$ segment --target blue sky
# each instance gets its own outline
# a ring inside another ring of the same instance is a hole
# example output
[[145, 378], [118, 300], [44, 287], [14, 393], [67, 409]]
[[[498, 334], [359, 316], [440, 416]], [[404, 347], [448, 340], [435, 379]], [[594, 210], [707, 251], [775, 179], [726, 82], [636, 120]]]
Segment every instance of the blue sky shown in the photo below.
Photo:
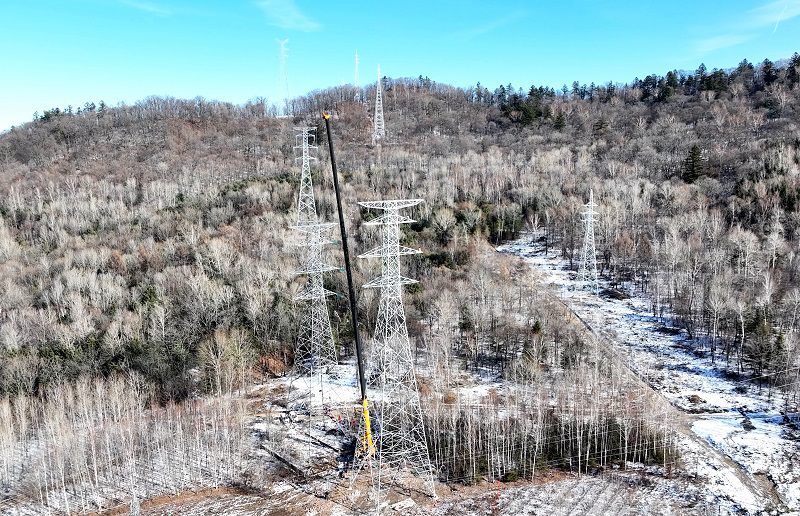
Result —
[[352, 2], [288, 0], [0, 0], [0, 131], [30, 120], [34, 111], [103, 100], [111, 106], [121, 101], [131, 103], [153, 94], [189, 98], [197, 96], [239, 103], [260, 96], [278, 104], [283, 95], [279, 79], [278, 39], [289, 39], [287, 66], [289, 90], [292, 96], [353, 81], [355, 51], [359, 51], [361, 84], [374, 81], [378, 63], [386, 76], [397, 77], [424, 76], [460, 87], [479, 82], [492, 89], [502, 83], [527, 88], [532, 84], [556, 87], [578, 80], [583, 83], [623, 82], [652, 73], [664, 74], [671, 69], [695, 69], [702, 61], [710, 68], [735, 66], [743, 57], [754, 62], [784, 58], [800, 50], [800, 0], [707, 2], [676, 0], [650, 3], [639, 0], [543, 2], [508, 0], [497, 4], [467, 0], [455, 1]]

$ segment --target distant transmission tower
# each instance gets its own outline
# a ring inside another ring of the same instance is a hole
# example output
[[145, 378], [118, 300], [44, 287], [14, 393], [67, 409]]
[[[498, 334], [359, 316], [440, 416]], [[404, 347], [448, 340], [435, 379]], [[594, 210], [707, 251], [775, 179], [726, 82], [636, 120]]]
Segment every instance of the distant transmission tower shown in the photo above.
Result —
[[380, 66], [378, 66], [378, 79], [376, 89], [375, 114], [374, 115], [374, 127], [372, 139], [372, 143], [375, 144], [385, 137], [385, 130], [382, 100], [382, 86]]
[[296, 160], [301, 162], [301, 176], [298, 200], [297, 224], [291, 227], [302, 233], [304, 250], [303, 268], [295, 273], [308, 276], [306, 286], [296, 297], [297, 301], [308, 302], [301, 316], [301, 326], [295, 352], [295, 367], [298, 372], [314, 374], [329, 366], [336, 364], [336, 355], [326, 298], [335, 293], [324, 288], [324, 274], [337, 268], [324, 262], [324, 246], [329, 243], [326, 236], [333, 223], [320, 223], [317, 216], [310, 164], [317, 159], [310, 154], [318, 148], [312, 145], [314, 128], [306, 127], [295, 128], [297, 145], [293, 149], [302, 151]]
[[423, 419], [402, 297], [402, 286], [418, 282], [400, 275], [400, 256], [416, 254], [420, 251], [400, 245], [400, 234], [399, 225], [415, 221], [399, 214], [399, 210], [420, 204], [421, 199], [362, 202], [358, 204], [367, 208], [384, 210], [385, 214], [365, 224], [383, 226], [382, 244], [358, 257], [383, 259], [381, 275], [363, 286], [367, 288], [380, 288], [381, 292], [369, 374], [376, 381], [381, 393], [377, 401], [377, 417], [372, 435], [376, 437], [376, 451], [378, 463], [376, 489], [380, 494], [381, 477], [385, 469], [389, 475], [398, 475], [407, 467], [422, 477], [434, 497], [433, 471], [426, 443]]
[[289, 115], [289, 97], [288, 78], [286, 60], [288, 57], [288, 49], [286, 46], [289, 40], [288, 38], [282, 41], [277, 39], [276, 40], [280, 47], [279, 53], [280, 61], [280, 73], [279, 78], [280, 84], [280, 88], [284, 90], [284, 103], [285, 115]]
[[360, 81], [359, 72], [359, 59], [357, 51], [355, 54], [355, 64], [354, 81], [355, 95], [354, 99], [357, 103], [361, 101]]
[[597, 206], [593, 200], [593, 191], [590, 190], [589, 202], [585, 206], [585, 211], [581, 212], [581, 217], [584, 223], [584, 239], [580, 267], [579, 278], [580, 282], [584, 283], [588, 282], [596, 294], [599, 287], [599, 280], [597, 267], [596, 252], [594, 236], [594, 224], [598, 215], [594, 210]]

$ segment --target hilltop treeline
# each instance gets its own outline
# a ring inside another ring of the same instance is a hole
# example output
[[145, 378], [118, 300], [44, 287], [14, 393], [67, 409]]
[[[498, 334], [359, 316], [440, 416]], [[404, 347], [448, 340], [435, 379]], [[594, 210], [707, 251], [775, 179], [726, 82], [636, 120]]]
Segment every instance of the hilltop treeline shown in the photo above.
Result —
[[[292, 125], [318, 125], [320, 110], [332, 110], [353, 234], [359, 250], [373, 243], [353, 205], [355, 199], [425, 197], [407, 238], [425, 254], [410, 264], [410, 276], [426, 278], [421, 287], [409, 293], [411, 330], [422, 343], [424, 322], [436, 318], [439, 298], [448, 293], [459, 328], [450, 344], [463, 367], [488, 362], [502, 371], [533, 331], [509, 320], [509, 337], [470, 340], [476, 331], [497, 335], [496, 320], [476, 325], [473, 296], [503, 288], [477, 259], [485, 245], [516, 237], [522, 229], [543, 230], [548, 244], [574, 263], [581, 238], [579, 211], [593, 188], [600, 215], [596, 232], [602, 273], [623, 288], [641, 288], [651, 296], [656, 314], [674, 313], [701, 353], [709, 353], [732, 371], [754, 374], [775, 385], [791, 385], [795, 376], [800, 287], [798, 251], [800, 172], [798, 55], [783, 64], [742, 62], [736, 69], [650, 75], [630, 83], [549, 88], [456, 88], [424, 79], [384, 79], [387, 137], [379, 154], [370, 144], [370, 106], [352, 101], [356, 92], [347, 86], [314, 92], [290, 102], [291, 119], [279, 118], [263, 99], [240, 106], [214, 101], [152, 97], [128, 106], [85, 105], [79, 110], [46, 110], [36, 120], [0, 135], [0, 284], [0, 393], [33, 393], [50, 383], [134, 368], [157, 385], [162, 398], [181, 398], [197, 391], [216, 391], [243, 381], [241, 372], [255, 365], [275, 373], [290, 364], [297, 323], [292, 298], [299, 286], [290, 274], [298, 258], [290, 230], [296, 193]], [[335, 219], [323, 147], [317, 179], [320, 216]], [[372, 293], [359, 293], [366, 331], [371, 330], [377, 303]], [[349, 323], [336, 309], [333, 323], [342, 342], [347, 342]], [[563, 337], [546, 325], [536, 330], [554, 343]], [[358, 282], [375, 272], [359, 262]], [[331, 276], [330, 287], [343, 292], [342, 278]], [[365, 88], [360, 98], [372, 98], [372, 88]], [[455, 287], [468, 278], [471, 290]]]

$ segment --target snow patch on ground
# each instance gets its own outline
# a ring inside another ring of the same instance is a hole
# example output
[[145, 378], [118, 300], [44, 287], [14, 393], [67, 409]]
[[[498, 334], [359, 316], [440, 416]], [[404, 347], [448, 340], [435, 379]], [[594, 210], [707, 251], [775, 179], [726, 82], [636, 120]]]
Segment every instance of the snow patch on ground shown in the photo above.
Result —
[[[765, 475], [773, 484], [789, 510], [800, 511], [800, 432], [788, 425], [781, 413], [785, 401], [777, 393], [759, 388], [758, 383], [746, 377], [728, 373], [712, 362], [707, 349], [703, 349], [698, 342], [689, 340], [685, 332], [670, 326], [669, 319], [655, 316], [651, 301], [641, 293], [633, 293], [629, 299], [601, 298], [582, 288], [574, 272], [568, 269], [566, 261], [543, 252], [542, 246], [527, 237], [518, 241], [498, 247], [498, 251], [517, 255], [530, 265], [542, 283], [553, 287], [560, 299], [601, 336], [609, 341], [618, 357], [641, 378], [667, 398], [676, 407], [690, 414], [703, 414], [692, 426], [692, 431], [737, 463], [750, 475]], [[716, 498], [729, 500], [751, 512], [763, 505], [741, 483], [733, 472], [717, 464], [696, 464], [697, 476], [708, 478], [709, 491]], [[692, 445], [686, 442], [687, 449], [691, 451]]]

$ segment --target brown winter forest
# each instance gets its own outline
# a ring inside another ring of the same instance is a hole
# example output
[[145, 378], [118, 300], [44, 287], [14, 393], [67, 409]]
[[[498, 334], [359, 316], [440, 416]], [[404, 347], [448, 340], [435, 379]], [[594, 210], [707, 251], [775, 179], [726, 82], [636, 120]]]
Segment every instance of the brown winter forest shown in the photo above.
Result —
[[[543, 231], [548, 245], [576, 264], [582, 236], [579, 213], [592, 188], [599, 213], [597, 239], [601, 273], [622, 290], [643, 291], [652, 299], [652, 311], [687, 331], [698, 352], [714, 357], [718, 367], [734, 375], [763, 378], [765, 388], [796, 384], [800, 280], [800, 55], [789, 59], [720, 69], [650, 75], [626, 84], [574, 85], [558, 90], [541, 87], [457, 88], [425, 79], [384, 79], [384, 105], [388, 138], [379, 151], [370, 145], [372, 106], [353, 102], [355, 89], [338, 86], [291, 100], [291, 118], [281, 118], [261, 99], [240, 106], [217, 101], [151, 97], [130, 105], [51, 109], [0, 137], [0, 423], [19, 429], [30, 404], [42, 404], [36, 411], [80, 412], [80, 399], [91, 398], [95, 407], [68, 424], [81, 426], [110, 413], [116, 422], [151, 407], [176, 424], [190, 426], [191, 410], [205, 410], [224, 420], [225, 408], [191, 408], [200, 395], [229, 393], [266, 376], [283, 374], [292, 364], [298, 321], [296, 305], [298, 251], [293, 233], [298, 175], [294, 160], [293, 126], [316, 125], [320, 143], [315, 177], [320, 217], [333, 222], [336, 214], [320, 112], [331, 111], [352, 246], [359, 253], [373, 246], [375, 233], [361, 225], [368, 213], [357, 210], [355, 200], [424, 197], [405, 233], [408, 243], [424, 253], [406, 261], [406, 275], [422, 280], [406, 294], [409, 330], [419, 353], [438, 348], [435, 358], [465, 371], [483, 369], [535, 385], [536, 377], [520, 374], [519, 360], [568, 368], [584, 350], [578, 332], [536, 293], [524, 266], [509, 256], [494, 256], [490, 247], [531, 230]], [[345, 299], [332, 299], [332, 323], [342, 355], [353, 354]], [[359, 289], [360, 324], [367, 336], [373, 328], [378, 303], [374, 293]], [[355, 283], [361, 286], [375, 272], [373, 263], [356, 262]], [[47, 485], [68, 483], [62, 476], [31, 486], [32, 498], [46, 499]], [[99, 394], [79, 396], [84, 392], [140, 392], [147, 402]], [[346, 293], [344, 274], [332, 274], [329, 289]], [[453, 478], [463, 478], [472, 466], [452, 464]], [[238, 435], [218, 439], [233, 453]], [[361, 98], [372, 98], [373, 88], [365, 88]], [[330, 260], [342, 262], [335, 247]]]

